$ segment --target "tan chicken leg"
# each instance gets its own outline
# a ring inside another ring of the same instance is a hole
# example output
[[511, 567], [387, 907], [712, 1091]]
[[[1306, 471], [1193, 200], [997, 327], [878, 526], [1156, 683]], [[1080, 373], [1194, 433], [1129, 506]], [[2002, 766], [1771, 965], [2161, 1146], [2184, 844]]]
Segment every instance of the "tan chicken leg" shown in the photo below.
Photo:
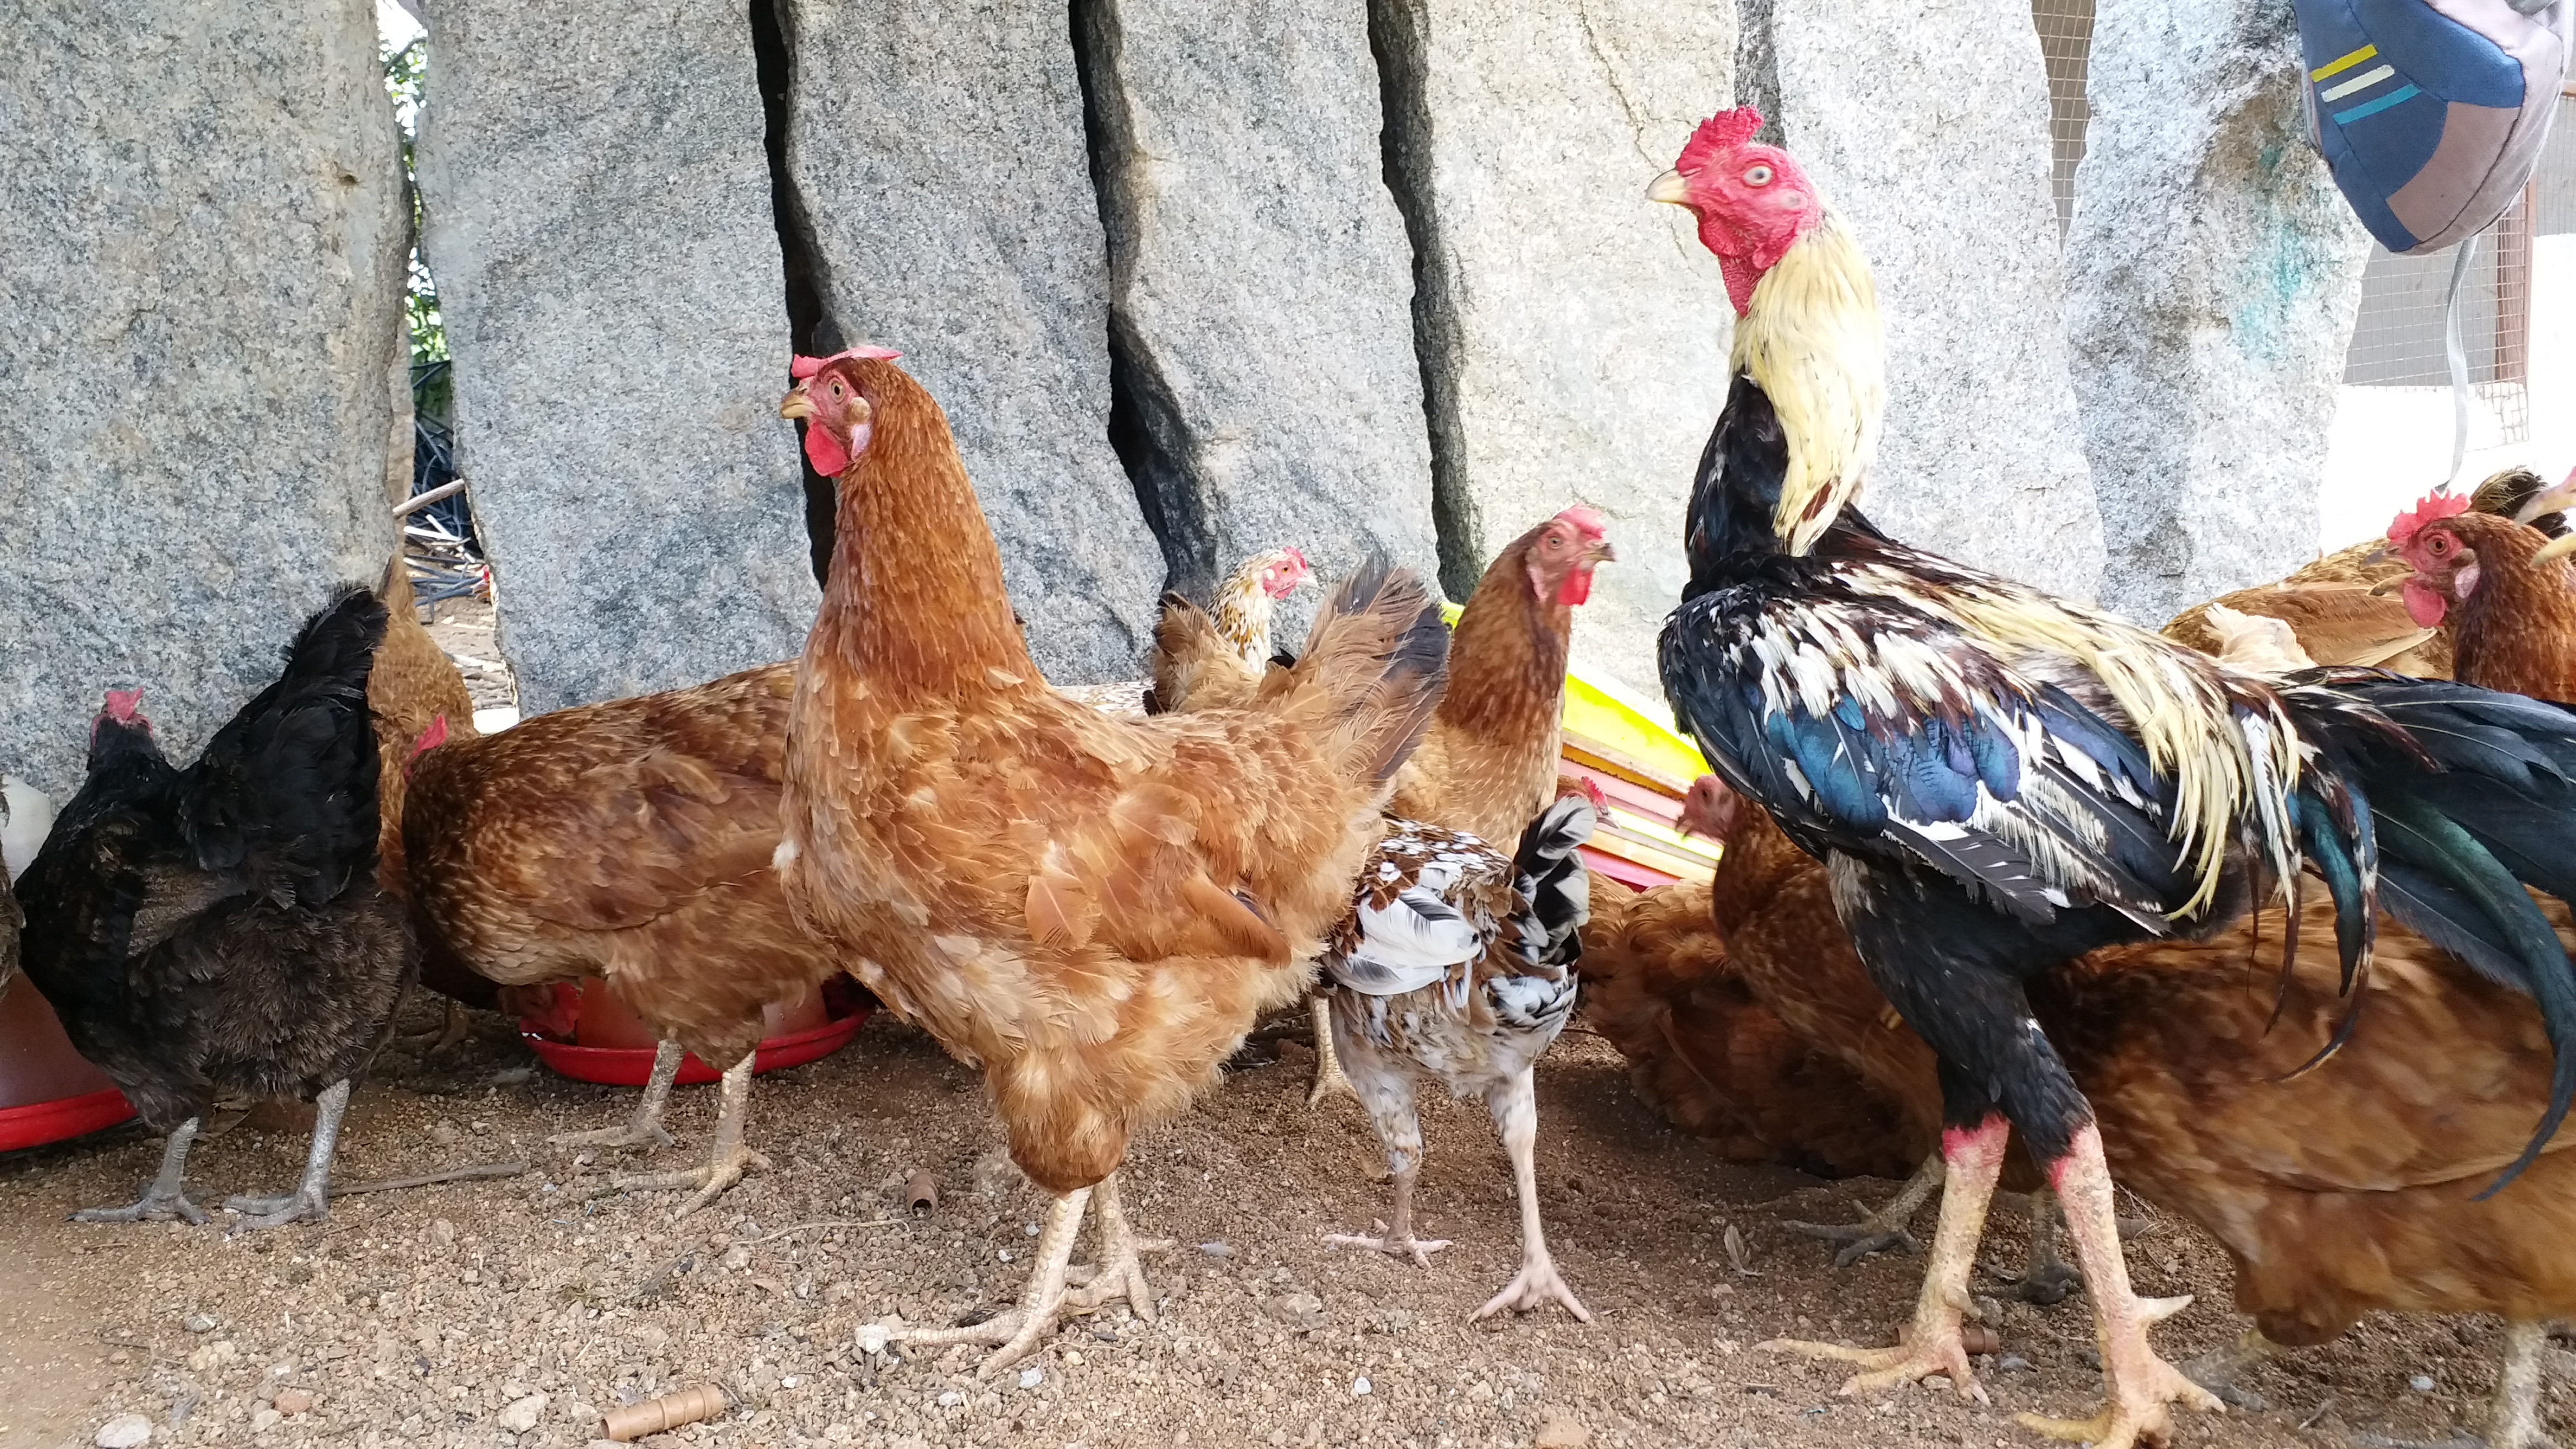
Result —
[[686, 1052], [677, 1041], [664, 1040], [657, 1043], [655, 1062], [643, 1096], [634, 1116], [625, 1126], [554, 1135], [547, 1140], [558, 1147], [672, 1145], [675, 1139], [659, 1123]]
[[1533, 1070], [1527, 1068], [1489, 1094], [1488, 1104], [1514, 1168], [1521, 1217], [1523, 1260], [1519, 1273], [1471, 1316], [1471, 1321], [1483, 1319], [1507, 1307], [1517, 1312], [1535, 1311], [1551, 1300], [1562, 1304], [1579, 1321], [1590, 1323], [1591, 1317], [1560, 1276], [1548, 1250], [1541, 1222], [1535, 1176], [1536, 1113]]
[[2507, 1321], [2504, 1352], [2486, 1436], [2487, 1449], [2547, 1449], [2550, 1443], [2542, 1428], [2538, 1411], [2543, 1377], [2543, 1354], [2547, 1341], [2545, 1325], [2537, 1321]]
[[1307, 1102], [1310, 1111], [1334, 1093], [1355, 1097], [1357, 1093], [1342, 1068], [1332, 1035], [1330, 1001], [1328, 995], [1319, 991], [1308, 997], [1313, 1030], [1315, 1061], [1314, 1075]]
[[1838, 1270], [1879, 1252], [1900, 1251], [1911, 1254], [1923, 1251], [1909, 1229], [1909, 1222], [1933, 1190], [1941, 1186], [1947, 1170], [1943, 1154], [1938, 1150], [1926, 1157], [1893, 1199], [1855, 1225], [1821, 1224], [1793, 1221], [1786, 1224], [1796, 1232], [1848, 1245], [1836, 1253], [1833, 1263]]
[[2101, 1413], [2086, 1421], [2063, 1421], [2025, 1413], [2017, 1417], [2024, 1426], [2051, 1437], [2089, 1443], [2096, 1449], [2132, 1449], [2141, 1442], [2164, 1444], [2171, 1436], [2171, 1404], [2178, 1401], [2212, 1413], [2224, 1411], [2220, 1401], [2154, 1352], [2145, 1329], [2189, 1305], [2191, 1297], [2140, 1299], [2132, 1290], [2119, 1240], [2112, 1187], [2097, 1126], [2088, 1120], [2075, 1135], [2068, 1154], [2050, 1168], [2092, 1301], [2109, 1399]]
[[740, 1182], [748, 1167], [769, 1168], [769, 1160], [762, 1154], [746, 1147], [743, 1141], [749, 1091], [757, 1055], [756, 1048], [724, 1071], [720, 1085], [720, 1105], [710, 1162], [703, 1167], [669, 1172], [629, 1175], [614, 1180], [618, 1191], [657, 1191], [696, 1187], [697, 1191], [673, 1213], [673, 1221], [683, 1220]]
[[1411, 1260], [1417, 1267], [1430, 1268], [1430, 1254], [1452, 1245], [1448, 1240], [1419, 1240], [1412, 1233], [1412, 1196], [1424, 1152], [1411, 1078], [1399, 1071], [1376, 1071], [1364, 1060], [1365, 1093], [1357, 1092], [1386, 1150], [1393, 1183], [1389, 1222], [1377, 1224], [1377, 1236], [1326, 1234], [1325, 1244], [1355, 1246]]
[[[946, 1329], [904, 1329], [888, 1335], [891, 1341], [922, 1344], [996, 1343], [1001, 1346], [977, 1367], [978, 1378], [989, 1377], [1028, 1355], [1067, 1313], [1087, 1314], [1122, 1296], [1145, 1322], [1155, 1321], [1151, 1293], [1137, 1261], [1137, 1251], [1159, 1245], [1139, 1242], [1129, 1233], [1114, 1174], [1095, 1187], [1080, 1189], [1056, 1199], [1049, 1212], [1027, 1284], [1018, 1305], [981, 1323]], [[1086, 1288], [1068, 1292], [1070, 1260], [1085, 1208], [1094, 1199], [1100, 1200], [1100, 1263]]]
[[1799, 1340], [1772, 1340], [1761, 1347], [1858, 1364], [1862, 1368], [1840, 1389], [1845, 1395], [1917, 1381], [1935, 1374], [1947, 1374], [1960, 1395], [1986, 1403], [1987, 1395], [1973, 1373], [1961, 1334], [1962, 1316], [1971, 1309], [1968, 1287], [1987, 1212], [2009, 1140], [2009, 1125], [2000, 1114], [1990, 1114], [1977, 1128], [1945, 1130], [1942, 1151], [1947, 1177], [1935, 1237], [1914, 1316], [1892, 1348], [1866, 1349]]

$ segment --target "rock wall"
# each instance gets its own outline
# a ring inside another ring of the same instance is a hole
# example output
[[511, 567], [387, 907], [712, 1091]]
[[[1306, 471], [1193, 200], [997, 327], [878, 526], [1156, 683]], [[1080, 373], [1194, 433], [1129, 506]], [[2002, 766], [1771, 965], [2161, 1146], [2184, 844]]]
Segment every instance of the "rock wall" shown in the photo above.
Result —
[[337, 581], [377, 579], [396, 536], [384, 500], [388, 439], [399, 421], [386, 379], [403, 346], [400, 297], [406, 236], [396, 132], [379, 65], [373, 7], [363, 0], [284, 6], [220, 4], [188, 8], [113, 0], [89, 6], [15, 6], [0, 38], [0, 380], [0, 766], [62, 799], [81, 779], [88, 727], [106, 688], [140, 686], [165, 749], [182, 761], [277, 672], [284, 644]]
[[1875, 522], [1905, 540], [2074, 598], [2095, 597], [2106, 558], [2101, 521], [2084, 455], [2063, 327], [2060, 240], [2053, 198], [2049, 92], [2041, 51], [2026, 0], [1932, 0], [1920, 6], [1858, 8], [1825, 0], [1770, 0], [1747, 7], [1749, 90], [1768, 95], [1785, 144], [1856, 231], [1870, 257], [1888, 327], [1890, 405], [1880, 457], [1861, 504]]
[[2316, 555], [2318, 490], [2345, 348], [2356, 313], [2368, 239], [2305, 136], [2295, 30], [2289, 7], [2266, 0], [2123, 0], [2099, 10], [2091, 60], [2092, 118], [2069, 241], [2070, 348], [2084, 362], [2076, 381], [2111, 554], [2104, 602], [2151, 626], [2189, 605], [2284, 573]]
[[787, 165], [812, 231], [807, 238], [830, 323], [841, 339], [901, 348], [907, 368], [941, 400], [1002, 551], [1008, 586], [1040, 666], [1059, 684], [1137, 677], [1167, 564], [1108, 439], [1110, 402], [1106, 250], [1085, 147], [1083, 104], [1066, 4], [1029, 0], [966, 0], [930, 7], [885, 0], [793, 0], [787, 11], [793, 74]]
[[[1111, 434], [1142, 484], [1174, 587], [1203, 600], [1241, 558], [1285, 544], [1302, 547], [1324, 582], [1345, 575], [1373, 548], [1436, 577], [1430, 457], [1411, 320], [1412, 251], [1382, 171], [1380, 78], [1369, 51], [1365, 0], [1087, 0], [1075, 7], [1094, 122], [1096, 167], [1108, 240], [1112, 364], [1123, 407]], [[1323, 590], [1310, 588], [1282, 612], [1276, 631], [1283, 642], [1298, 640]]]
[[496, 576], [500, 634], [526, 713], [686, 685], [799, 653], [817, 605], [793, 428], [775, 416], [791, 351], [749, 23], [744, 6], [526, 6], [507, 0], [427, 0], [431, 64], [418, 155], [426, 234], [453, 357], [459, 463]]
[[1372, 26], [1394, 98], [1389, 151], [1417, 254], [1416, 324], [1431, 428], [1446, 587], [1461, 599], [1497, 548], [1578, 498], [1606, 512], [1621, 561], [1604, 569], [1577, 626], [1575, 650], [1650, 698], [1660, 698], [1653, 640], [1688, 576], [1680, 554], [1681, 517], [1697, 460], [1723, 398], [1732, 316], [1717, 272], [1681, 211], [1646, 202], [1644, 188], [1672, 162], [1697, 121], [1730, 102], [1735, 29], [1731, 4], [1523, 4], [1513, 0], [1374, 0]]

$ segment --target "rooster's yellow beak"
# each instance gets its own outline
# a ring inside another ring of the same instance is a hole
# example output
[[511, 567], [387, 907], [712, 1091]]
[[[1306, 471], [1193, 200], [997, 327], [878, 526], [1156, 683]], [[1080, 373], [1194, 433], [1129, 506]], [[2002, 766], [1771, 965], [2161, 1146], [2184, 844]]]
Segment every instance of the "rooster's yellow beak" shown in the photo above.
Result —
[[804, 382], [800, 381], [782, 401], [779, 407], [779, 417], [790, 420], [809, 419], [814, 415], [814, 409]]
[[1667, 170], [1650, 184], [1646, 196], [1649, 201], [1677, 205], [1688, 205], [1687, 184], [1677, 168]]

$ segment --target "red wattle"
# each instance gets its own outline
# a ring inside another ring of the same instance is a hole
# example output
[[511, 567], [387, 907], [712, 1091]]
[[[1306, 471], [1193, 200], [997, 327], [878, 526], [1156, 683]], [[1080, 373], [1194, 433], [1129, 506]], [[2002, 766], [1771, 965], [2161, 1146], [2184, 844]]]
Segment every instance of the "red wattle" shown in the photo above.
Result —
[[1592, 587], [1593, 571], [1587, 567], [1570, 572], [1560, 586], [1558, 601], [1568, 607], [1581, 606], [1587, 602]]
[[826, 478], [836, 478], [849, 467], [850, 455], [842, 445], [827, 429], [809, 422], [806, 429], [804, 446], [806, 455], [815, 472]]
[[2402, 596], [2410, 618], [2421, 628], [2434, 628], [2441, 625], [2447, 612], [2447, 601], [2442, 594], [2415, 577], [2410, 577], [2403, 583]]

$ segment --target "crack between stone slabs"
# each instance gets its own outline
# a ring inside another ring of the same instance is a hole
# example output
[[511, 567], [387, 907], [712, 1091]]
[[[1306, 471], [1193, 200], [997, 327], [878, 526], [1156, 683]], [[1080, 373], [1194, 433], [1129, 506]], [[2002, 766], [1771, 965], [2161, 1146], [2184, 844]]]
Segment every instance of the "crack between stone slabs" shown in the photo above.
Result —
[[1122, 306], [1125, 275], [1133, 265], [1134, 203], [1127, 184], [1137, 149], [1116, 76], [1123, 41], [1114, 0], [1068, 0], [1068, 31], [1083, 101], [1086, 154], [1105, 241], [1110, 284], [1106, 343], [1112, 392], [1107, 439], [1127, 475], [1145, 521], [1164, 555], [1167, 570], [1164, 587], [1206, 604], [1222, 578], [1215, 555], [1214, 494], [1189, 462], [1188, 430], [1153, 353]]
[[[793, 30], [787, 0], [747, 0], [747, 16], [764, 119], [764, 152], [770, 176], [774, 228], [780, 244], [784, 279], [784, 307], [793, 351], [820, 357], [841, 351], [847, 345], [843, 331], [828, 309], [828, 264], [813, 236], [810, 215], [787, 163], [788, 132], [792, 114]], [[815, 472], [799, 447], [798, 457], [812, 570], [819, 584], [825, 580], [833, 548], [837, 505], [836, 482]]]
[[1465, 468], [1466, 449], [1456, 383], [1461, 352], [1452, 283], [1440, 261], [1442, 252], [1430, 173], [1431, 120], [1426, 90], [1423, 33], [1427, 21], [1420, 0], [1368, 0], [1367, 37], [1380, 80], [1382, 181], [1399, 211], [1411, 249], [1414, 290], [1411, 309], [1432, 473], [1432, 516], [1443, 590], [1454, 600], [1469, 598], [1481, 576], [1486, 552]]

